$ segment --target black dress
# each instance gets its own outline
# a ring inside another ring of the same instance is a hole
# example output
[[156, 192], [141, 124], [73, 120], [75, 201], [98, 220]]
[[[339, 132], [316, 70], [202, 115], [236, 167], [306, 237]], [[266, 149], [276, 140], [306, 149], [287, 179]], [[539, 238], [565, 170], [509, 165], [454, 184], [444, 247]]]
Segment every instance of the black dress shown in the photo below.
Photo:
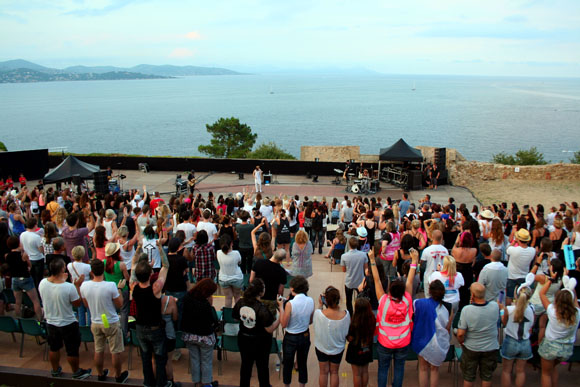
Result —
[[[368, 344], [368, 345], [353, 341], [349, 342], [346, 353], [346, 361], [350, 364], [361, 366], [367, 365], [373, 361], [372, 342]], [[348, 335], [354, 337], [355, 335], [351, 325]]]

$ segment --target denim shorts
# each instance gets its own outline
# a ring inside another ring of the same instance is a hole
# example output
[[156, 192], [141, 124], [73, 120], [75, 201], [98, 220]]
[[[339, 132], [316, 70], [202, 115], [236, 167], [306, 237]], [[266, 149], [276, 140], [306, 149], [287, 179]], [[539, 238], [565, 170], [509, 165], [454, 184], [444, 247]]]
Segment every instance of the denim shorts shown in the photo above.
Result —
[[502, 357], [508, 360], [527, 360], [533, 357], [530, 340], [528, 339], [522, 340], [518, 340], [506, 335], [503, 342], [500, 352]]
[[219, 285], [223, 288], [228, 287], [233, 287], [239, 289], [241, 289], [243, 285], [243, 278], [241, 279], [235, 279], [224, 281], [218, 279], [218, 281]]
[[32, 277], [18, 277], [12, 279], [12, 290], [15, 291], [30, 291], [35, 288], [34, 283]]
[[565, 361], [571, 357], [573, 353], [574, 345], [573, 343], [566, 343], [560, 340], [547, 340], [545, 337], [538, 348], [538, 354], [544, 359], [548, 360], [552, 360]]

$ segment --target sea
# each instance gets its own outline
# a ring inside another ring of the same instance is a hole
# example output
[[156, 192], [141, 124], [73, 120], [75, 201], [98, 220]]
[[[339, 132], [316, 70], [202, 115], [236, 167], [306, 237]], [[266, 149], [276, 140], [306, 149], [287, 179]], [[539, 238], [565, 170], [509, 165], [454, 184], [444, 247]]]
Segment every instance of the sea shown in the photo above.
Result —
[[0, 84], [0, 140], [11, 150], [66, 148], [69, 153], [119, 153], [186, 157], [199, 156], [198, 145], [209, 143], [210, 137], [205, 127], [223, 117], [237, 117], [258, 135], [257, 144], [274, 142], [299, 159], [302, 145], [358, 145], [362, 154], [378, 154], [379, 150], [402, 138], [412, 146], [422, 145], [455, 148], [469, 160], [488, 161], [497, 152], [511, 153], [534, 146], [551, 162], [568, 161], [574, 151], [580, 150], [580, 79], [504, 77], [363, 75], [277, 74], [252, 74], [229, 76], [205, 76], [150, 80], [94, 81]]

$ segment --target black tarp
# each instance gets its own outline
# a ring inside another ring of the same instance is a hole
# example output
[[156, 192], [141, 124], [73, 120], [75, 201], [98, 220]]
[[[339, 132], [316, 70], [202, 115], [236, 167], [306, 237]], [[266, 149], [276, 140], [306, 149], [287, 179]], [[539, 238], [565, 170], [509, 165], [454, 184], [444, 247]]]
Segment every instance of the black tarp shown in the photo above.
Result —
[[94, 172], [100, 172], [100, 167], [96, 165], [90, 164], [82, 161], [73, 156], [69, 156], [55, 168], [44, 176], [44, 183], [53, 183], [71, 180], [74, 176], [78, 176], [83, 179], [93, 179]]
[[380, 153], [379, 160], [384, 161], [391, 161], [414, 162], [423, 162], [423, 157], [421, 151], [410, 146], [401, 138], [395, 143], [389, 147], [380, 149]]

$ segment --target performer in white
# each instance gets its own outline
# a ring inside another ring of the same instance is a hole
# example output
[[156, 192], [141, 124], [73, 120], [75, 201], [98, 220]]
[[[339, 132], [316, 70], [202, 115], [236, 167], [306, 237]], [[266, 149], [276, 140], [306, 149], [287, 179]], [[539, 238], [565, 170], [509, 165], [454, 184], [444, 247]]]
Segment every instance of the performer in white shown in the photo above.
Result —
[[259, 165], [258, 165], [253, 172], [253, 174], [255, 182], [255, 188], [257, 193], [261, 193], [262, 191], [261, 185], [262, 181], [262, 170], [261, 170]]

